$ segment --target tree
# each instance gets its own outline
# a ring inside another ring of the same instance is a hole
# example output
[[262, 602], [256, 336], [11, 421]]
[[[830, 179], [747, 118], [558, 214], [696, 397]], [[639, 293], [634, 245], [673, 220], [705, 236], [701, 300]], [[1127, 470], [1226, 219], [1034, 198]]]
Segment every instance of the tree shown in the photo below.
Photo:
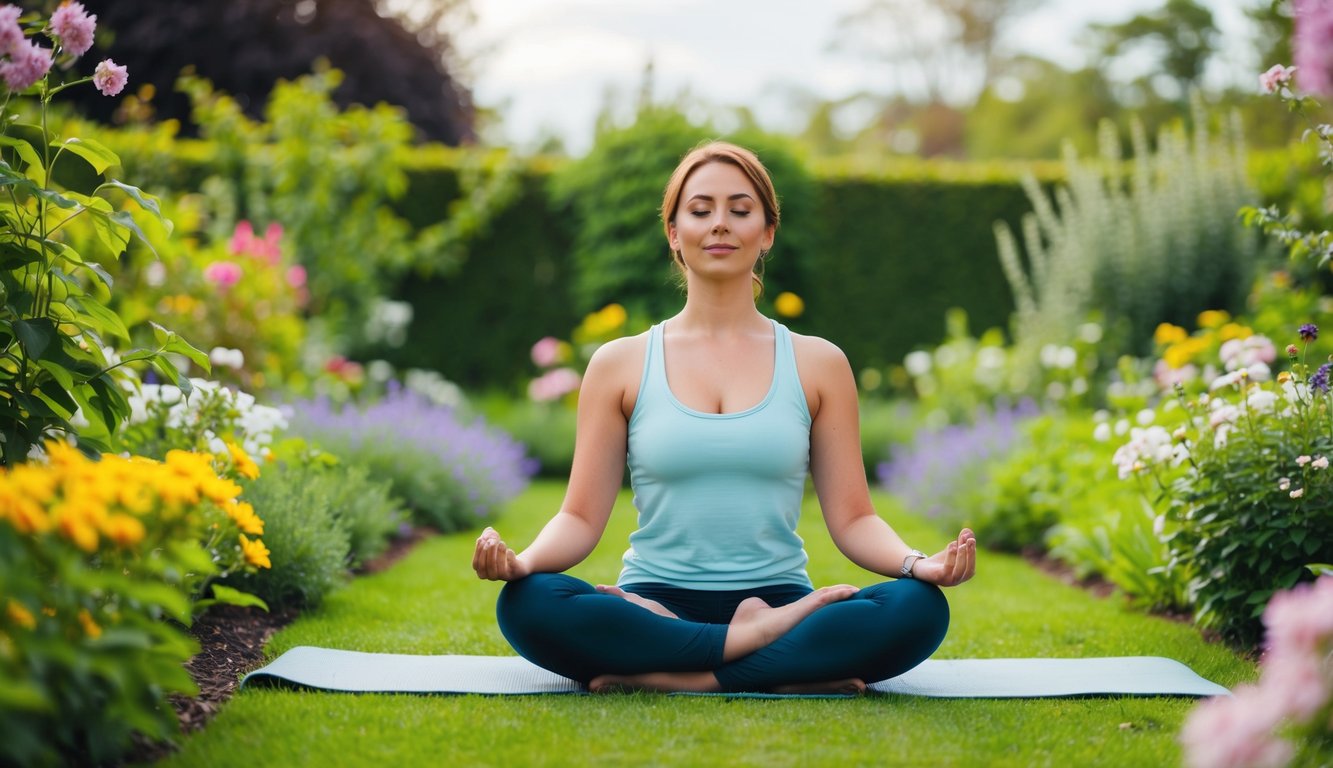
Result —
[[1198, 86], [1208, 60], [1217, 50], [1219, 31], [1209, 10], [1194, 0], [1168, 0], [1163, 7], [1150, 13], [1140, 14], [1120, 24], [1093, 24], [1090, 28], [1094, 36], [1100, 39], [1104, 60], [1101, 68], [1106, 71], [1112, 63], [1131, 53], [1137, 53], [1146, 48], [1155, 53], [1159, 64], [1155, 68], [1173, 83], [1175, 93], [1164, 92], [1158, 77], [1147, 77], [1148, 82], [1159, 97], [1184, 104], [1191, 90]]
[[[454, 145], [474, 141], [474, 110], [469, 89], [456, 74], [462, 63], [453, 46], [450, 25], [466, 25], [469, 0], [430, 0], [408, 4], [400, 0], [211, 0], [196, 2], [173, 0], [81, 0], [89, 12], [97, 14], [99, 33], [94, 53], [128, 66], [134, 86], [151, 85], [155, 95], [152, 102], [158, 118], [177, 118], [189, 129], [189, 99], [175, 90], [175, 80], [186, 66], [235, 97], [252, 117], [257, 117], [276, 81], [308, 74], [320, 58], [344, 72], [345, 79], [333, 98], [341, 106], [384, 102], [402, 107], [422, 138]], [[79, 98], [79, 107], [91, 117], [108, 123], [114, 119], [113, 101]]]
[[862, 8], [840, 20], [840, 37], [889, 64], [888, 72], [897, 80], [890, 89], [912, 99], [934, 104], [970, 105], [993, 80], [998, 62], [1003, 58], [1001, 43], [1002, 34], [1010, 22], [1041, 5], [1046, 0], [939, 0], [926, 4], [913, 0], [869, 0]]

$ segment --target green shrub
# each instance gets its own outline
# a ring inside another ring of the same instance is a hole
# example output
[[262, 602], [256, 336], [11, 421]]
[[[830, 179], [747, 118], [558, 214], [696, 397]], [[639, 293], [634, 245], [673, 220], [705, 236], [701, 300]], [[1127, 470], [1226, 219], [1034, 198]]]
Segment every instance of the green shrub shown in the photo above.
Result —
[[526, 446], [528, 455], [536, 459], [538, 476], [567, 480], [572, 466], [577, 412], [560, 402], [536, 402], [500, 396], [494, 396], [477, 404], [489, 421]]
[[244, 496], [264, 520], [264, 539], [270, 552], [272, 567], [255, 573], [229, 577], [226, 584], [259, 596], [272, 607], [310, 607], [318, 605], [328, 593], [344, 581], [350, 553], [350, 535], [340, 522], [334, 506], [345, 498], [341, 476], [301, 462], [270, 462], [259, 476], [245, 485]]
[[359, 466], [334, 466], [322, 470], [312, 481], [331, 485], [332, 509], [337, 524], [347, 532], [349, 544], [348, 566], [355, 569], [385, 550], [393, 536], [397, 534], [407, 515], [401, 504], [392, 494], [390, 480], [372, 480], [368, 468]]

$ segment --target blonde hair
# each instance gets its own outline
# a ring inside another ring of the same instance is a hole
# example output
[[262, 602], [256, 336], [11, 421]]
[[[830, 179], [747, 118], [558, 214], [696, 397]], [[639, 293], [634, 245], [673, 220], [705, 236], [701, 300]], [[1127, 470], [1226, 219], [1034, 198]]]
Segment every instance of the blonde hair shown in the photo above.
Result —
[[[767, 169], [753, 152], [737, 145], [721, 141], [709, 141], [693, 149], [681, 160], [666, 185], [661, 211], [664, 232], [669, 241], [671, 227], [677, 214], [683, 187], [693, 172], [704, 165], [715, 162], [726, 163], [738, 168], [751, 183], [759, 197], [759, 201], [764, 211], [766, 225], [776, 229], [780, 221], [780, 208], [776, 192]], [[756, 262], [752, 273], [756, 299], [763, 293], [763, 279], [764, 251]], [[683, 279], [686, 267], [679, 252], [671, 250], [671, 257], [678, 274]]]

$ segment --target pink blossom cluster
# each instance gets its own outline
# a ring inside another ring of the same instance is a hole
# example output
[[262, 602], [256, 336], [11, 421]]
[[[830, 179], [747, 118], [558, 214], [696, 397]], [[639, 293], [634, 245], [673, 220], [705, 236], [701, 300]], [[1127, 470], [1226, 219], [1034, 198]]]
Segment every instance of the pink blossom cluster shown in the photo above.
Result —
[[1295, 68], [1301, 89], [1309, 93], [1333, 97], [1333, 0], [1294, 0], [1294, 33], [1292, 43]]
[[536, 342], [531, 349], [530, 356], [534, 364], [542, 368], [546, 368], [559, 362], [560, 354], [560, 341], [553, 337], [547, 336]]
[[1267, 71], [1260, 75], [1260, 84], [1265, 93], [1276, 93], [1280, 88], [1289, 85], [1296, 67], [1288, 67], [1278, 64], [1273, 66]]
[[52, 14], [49, 24], [49, 31], [59, 39], [62, 48], [74, 57], [80, 56], [92, 47], [97, 15], [89, 15], [81, 2], [71, 2], [67, 0]]
[[119, 94], [124, 88], [128, 81], [128, 72], [125, 66], [115, 64], [113, 60], [107, 59], [98, 64], [93, 75], [94, 86], [105, 96], [114, 96]]
[[[1201, 702], [1190, 714], [1180, 735], [1187, 763], [1192, 768], [1275, 768], [1289, 764], [1298, 755], [1298, 749], [1320, 742], [1326, 743], [1333, 731], [1333, 577], [1324, 576], [1315, 581], [1275, 595], [1265, 609], [1266, 649], [1258, 684], [1237, 686], [1231, 697], [1218, 697]], [[1295, 737], [1296, 741], [1283, 737], [1283, 731]]]
[[0, 60], [0, 76], [9, 90], [16, 92], [26, 90], [46, 75], [52, 64], [51, 51], [27, 40], [18, 20], [22, 13], [21, 9], [13, 5], [0, 6]]
[[237, 223], [229, 243], [229, 250], [236, 255], [248, 255], [262, 259], [271, 265], [276, 266], [281, 262], [281, 238], [283, 234], [283, 227], [275, 222], [268, 225], [262, 238], [256, 236], [251, 223], [245, 219]]
[[573, 368], [563, 367], [551, 370], [529, 383], [528, 392], [530, 399], [540, 402], [547, 402], [555, 400], [578, 389], [581, 384], [581, 377]]
[[219, 260], [210, 263], [203, 271], [204, 278], [223, 290], [229, 289], [239, 282], [243, 275], [243, 268], [233, 261]]

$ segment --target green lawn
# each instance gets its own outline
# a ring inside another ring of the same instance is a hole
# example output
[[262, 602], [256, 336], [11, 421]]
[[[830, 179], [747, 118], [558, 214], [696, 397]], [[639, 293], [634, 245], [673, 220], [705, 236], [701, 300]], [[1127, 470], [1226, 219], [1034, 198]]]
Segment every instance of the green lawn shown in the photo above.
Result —
[[[1178, 765], [1181, 752], [1173, 739], [1194, 700], [1114, 698], [1031, 700], [934, 700], [882, 695], [849, 700], [779, 700], [672, 697], [653, 694], [509, 697], [326, 694], [258, 689], [239, 692], [203, 732], [192, 736], [164, 766], [317, 765], [321, 766], [472, 765], [805, 765], [1059, 765]], [[1192, 627], [1130, 611], [1119, 598], [1099, 599], [1062, 584], [1014, 557], [982, 552], [975, 580], [949, 592], [953, 615], [951, 630], [937, 657], [1156, 655], [1173, 657], [1225, 686], [1255, 678], [1255, 666], [1219, 646], [1206, 644]], [[387, 572], [358, 579], [275, 636], [267, 650], [271, 657], [299, 644], [396, 653], [512, 654], [495, 625], [492, 606], [500, 585], [478, 582], [469, 568], [474, 533], [431, 539]], [[849, 564], [832, 546], [812, 501], [802, 524], [815, 583], [871, 583], [876, 577]], [[510, 504], [497, 526], [511, 543], [526, 543], [558, 506], [564, 486], [540, 482]], [[614, 582], [634, 515], [627, 496], [622, 496], [603, 544], [574, 574], [592, 581]], [[949, 536], [904, 514], [888, 496], [876, 495], [878, 507], [912, 545], [935, 552]]]

